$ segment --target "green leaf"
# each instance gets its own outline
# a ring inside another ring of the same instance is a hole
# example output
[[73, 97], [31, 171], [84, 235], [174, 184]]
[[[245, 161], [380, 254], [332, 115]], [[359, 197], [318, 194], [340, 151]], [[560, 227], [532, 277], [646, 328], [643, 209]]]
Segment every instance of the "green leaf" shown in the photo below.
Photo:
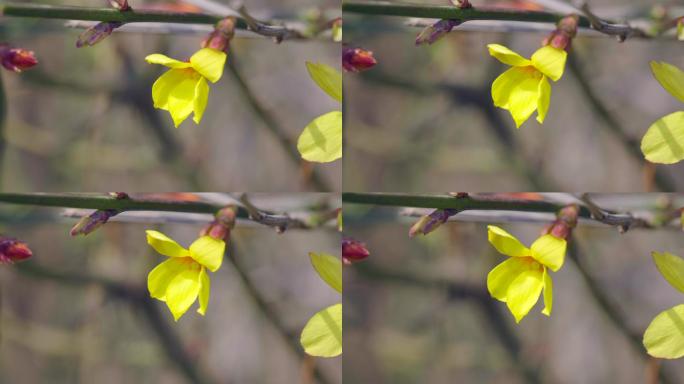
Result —
[[679, 111], [668, 115], [658, 120], [650, 126], [643, 138], [641, 144], [641, 149], [644, 155], [647, 160], [654, 163], [671, 164], [678, 162], [684, 159], [684, 111]]
[[650, 65], [654, 76], [662, 86], [666, 90], [675, 97], [684, 103], [684, 73], [676, 67], [665, 62], [661, 62], [651, 61]]
[[342, 304], [338, 303], [318, 312], [307, 323], [302, 332], [300, 341], [306, 353], [313, 356], [326, 357], [334, 357], [342, 354]]
[[684, 304], [681, 304], [662, 312], [654, 318], [644, 333], [643, 343], [647, 351], [650, 355], [658, 358], [675, 359], [684, 356]]
[[665, 279], [675, 288], [684, 294], [684, 259], [678, 256], [666, 252], [662, 253], [656, 252], [652, 252], [653, 259], [658, 269]]
[[342, 157], [342, 113], [339, 111], [333, 111], [318, 117], [306, 126], [299, 138], [297, 147], [303, 159], [308, 161], [325, 163], [334, 161]]
[[310, 76], [319, 87], [331, 97], [339, 102], [342, 102], [342, 73], [327, 65], [309, 62], [306, 62], [307, 68]]
[[321, 278], [323, 280], [331, 287], [340, 293], [342, 293], [342, 265], [340, 260], [338, 257], [324, 253], [318, 254], [311, 252], [309, 255], [313, 266]]

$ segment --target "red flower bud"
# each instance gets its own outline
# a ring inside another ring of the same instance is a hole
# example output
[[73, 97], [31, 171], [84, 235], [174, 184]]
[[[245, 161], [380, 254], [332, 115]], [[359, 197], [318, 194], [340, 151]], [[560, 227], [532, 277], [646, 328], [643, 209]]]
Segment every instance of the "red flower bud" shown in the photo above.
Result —
[[366, 259], [370, 254], [364, 243], [355, 240], [351, 238], [342, 238], [342, 257], [344, 264], [349, 265], [354, 262], [357, 262]]
[[0, 264], [9, 264], [27, 259], [32, 256], [32, 252], [26, 243], [17, 240], [12, 238], [0, 237]]
[[563, 18], [558, 22], [557, 27], [549, 36], [544, 39], [543, 45], [550, 45], [555, 48], [566, 50], [569, 50], [572, 39], [576, 36], [579, 19], [579, 15], [572, 14]]
[[345, 71], [352, 72], [358, 72], [369, 69], [377, 64], [377, 62], [373, 55], [373, 51], [368, 51], [361, 48], [347, 48], [343, 48], [342, 61], [342, 65]]
[[230, 231], [235, 227], [236, 213], [236, 208], [233, 206], [229, 206], [220, 210], [215, 216], [215, 220], [203, 228], [200, 233], [200, 236], [208, 236], [228, 242], [230, 237]]
[[0, 44], [0, 61], [2, 66], [11, 71], [18, 72], [35, 66], [38, 62], [33, 51], [31, 51], [19, 48], [12, 48], [6, 44]]
[[229, 17], [224, 19], [223, 19], [216, 24], [214, 31], [212, 31], [202, 43], [202, 48], [211, 48], [223, 51], [227, 51], [230, 42], [234, 36], [235, 25], [236, 21], [234, 17]]
[[576, 226], [578, 221], [579, 207], [575, 204], [574, 204], [563, 207], [557, 214], [557, 219], [549, 226], [545, 228], [544, 233], [553, 235], [555, 237], [567, 240], [570, 236], [572, 231]]

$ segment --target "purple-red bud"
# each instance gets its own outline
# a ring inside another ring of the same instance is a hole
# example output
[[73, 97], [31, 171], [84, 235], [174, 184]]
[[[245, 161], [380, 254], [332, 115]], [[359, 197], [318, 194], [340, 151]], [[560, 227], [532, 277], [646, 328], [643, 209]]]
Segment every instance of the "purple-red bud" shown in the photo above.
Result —
[[355, 262], [361, 261], [367, 258], [371, 254], [366, 247], [365, 243], [355, 240], [351, 238], [342, 238], [342, 260], [345, 265], [349, 265]]
[[26, 243], [20, 241], [12, 238], [0, 237], [0, 264], [9, 264], [25, 260], [32, 257], [32, 252]]
[[107, 210], [98, 210], [92, 213], [91, 215], [83, 217], [70, 231], [70, 236], [84, 235], [84, 236], [89, 234], [101, 227], [112, 217], [118, 214], [119, 212], [113, 209]]
[[579, 16], [574, 13], [563, 18], [558, 22], [557, 27], [551, 34], [544, 39], [542, 45], [549, 45], [558, 49], [569, 50], [572, 40], [576, 36], [579, 20]]
[[427, 215], [423, 216], [410, 228], [409, 233], [409, 237], [413, 237], [418, 234], [422, 234], [425, 235], [435, 230], [444, 223], [448, 220], [448, 218], [458, 213], [458, 210], [452, 209], [438, 209]]
[[208, 236], [228, 242], [230, 237], [230, 231], [234, 228], [236, 219], [236, 206], [229, 206], [219, 210], [215, 216], [215, 219], [201, 230], [200, 236]]
[[121, 11], [127, 11], [131, 9], [129, 5], [127, 0], [109, 0], [109, 4], [114, 8]]
[[216, 24], [214, 31], [212, 31], [202, 43], [202, 48], [210, 48], [222, 51], [227, 51], [229, 47], [230, 42], [234, 36], [235, 24], [237, 20], [233, 17], [228, 17], [223, 19]]
[[575, 204], [572, 204], [561, 208], [557, 214], [557, 219], [545, 229], [543, 233], [552, 235], [558, 238], [567, 240], [570, 236], [572, 231], [577, 225], [579, 212], [579, 206]]
[[38, 64], [38, 61], [33, 51], [19, 48], [13, 48], [6, 44], [0, 44], [0, 61], [3, 67], [11, 71], [19, 72], [32, 67]]
[[120, 27], [124, 24], [121, 22], [101, 22], [81, 33], [78, 38], [76, 43], [76, 47], [79, 48], [86, 46], [92, 46], [100, 42], [112, 34], [115, 29]]
[[429, 45], [435, 42], [440, 39], [448, 33], [455, 27], [461, 24], [463, 21], [452, 19], [446, 19], [444, 20], [440, 20], [432, 25], [425, 28], [420, 32], [415, 41], [415, 45], [420, 45], [426, 43]]
[[377, 62], [373, 55], [372, 51], [365, 50], [361, 48], [350, 48], [344, 47], [342, 55], [342, 65], [344, 70], [348, 72], [358, 72], [369, 69], [377, 64]]

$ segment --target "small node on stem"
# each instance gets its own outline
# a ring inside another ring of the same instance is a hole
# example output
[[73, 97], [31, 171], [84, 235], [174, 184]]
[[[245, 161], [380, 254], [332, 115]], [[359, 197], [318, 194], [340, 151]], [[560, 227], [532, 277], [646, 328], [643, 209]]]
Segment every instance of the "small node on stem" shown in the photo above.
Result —
[[455, 209], [437, 209], [431, 213], [420, 218], [409, 230], [409, 237], [413, 237], [418, 234], [426, 235], [436, 229], [448, 220], [448, 218], [458, 213], [459, 211]]

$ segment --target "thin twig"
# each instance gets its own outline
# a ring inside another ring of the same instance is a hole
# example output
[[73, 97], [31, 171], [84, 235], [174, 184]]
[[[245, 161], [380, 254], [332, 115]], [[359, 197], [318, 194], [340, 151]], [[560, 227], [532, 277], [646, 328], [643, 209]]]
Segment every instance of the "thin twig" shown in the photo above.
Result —
[[252, 204], [246, 193], [245, 193], [240, 196], [239, 200], [247, 211], [250, 219], [256, 222], [269, 226], [274, 227], [278, 233], [282, 233], [288, 229], [293, 228], [306, 229], [311, 227], [308, 224], [298, 219], [292, 218], [288, 215], [279, 215], [269, 214], [259, 209]]
[[616, 36], [621, 42], [630, 37], [635, 37], [646, 38], [650, 37], [643, 31], [639, 29], [631, 27], [629, 24], [613, 24], [601, 19], [592, 12], [587, 1], [582, 1], [580, 7], [579, 7], [590, 22], [592, 27], [596, 30], [607, 35]]
[[636, 228], [640, 227], [647, 228], [652, 227], [649, 223], [641, 218], [635, 217], [630, 213], [612, 213], [602, 209], [591, 200], [589, 192], [581, 195], [581, 199], [591, 214], [592, 219], [611, 226], [616, 226], [622, 234], [631, 228]]
[[[83, 20], [90, 21], [133, 23], [138, 22], [164, 22], [198, 24], [207, 24], [214, 25], [226, 16], [221, 16], [199, 13], [186, 13], [155, 11], [143, 11], [131, 10], [123, 12], [112, 8], [91, 8], [29, 4], [11, 4], [0, 5], [0, 15], [14, 17], [26, 17], [52, 19]], [[301, 39], [306, 37], [299, 31], [283, 26], [252, 20], [247, 21], [243, 18], [237, 18], [236, 28], [249, 30], [257, 34], [275, 38], [279, 41], [287, 39]]]

